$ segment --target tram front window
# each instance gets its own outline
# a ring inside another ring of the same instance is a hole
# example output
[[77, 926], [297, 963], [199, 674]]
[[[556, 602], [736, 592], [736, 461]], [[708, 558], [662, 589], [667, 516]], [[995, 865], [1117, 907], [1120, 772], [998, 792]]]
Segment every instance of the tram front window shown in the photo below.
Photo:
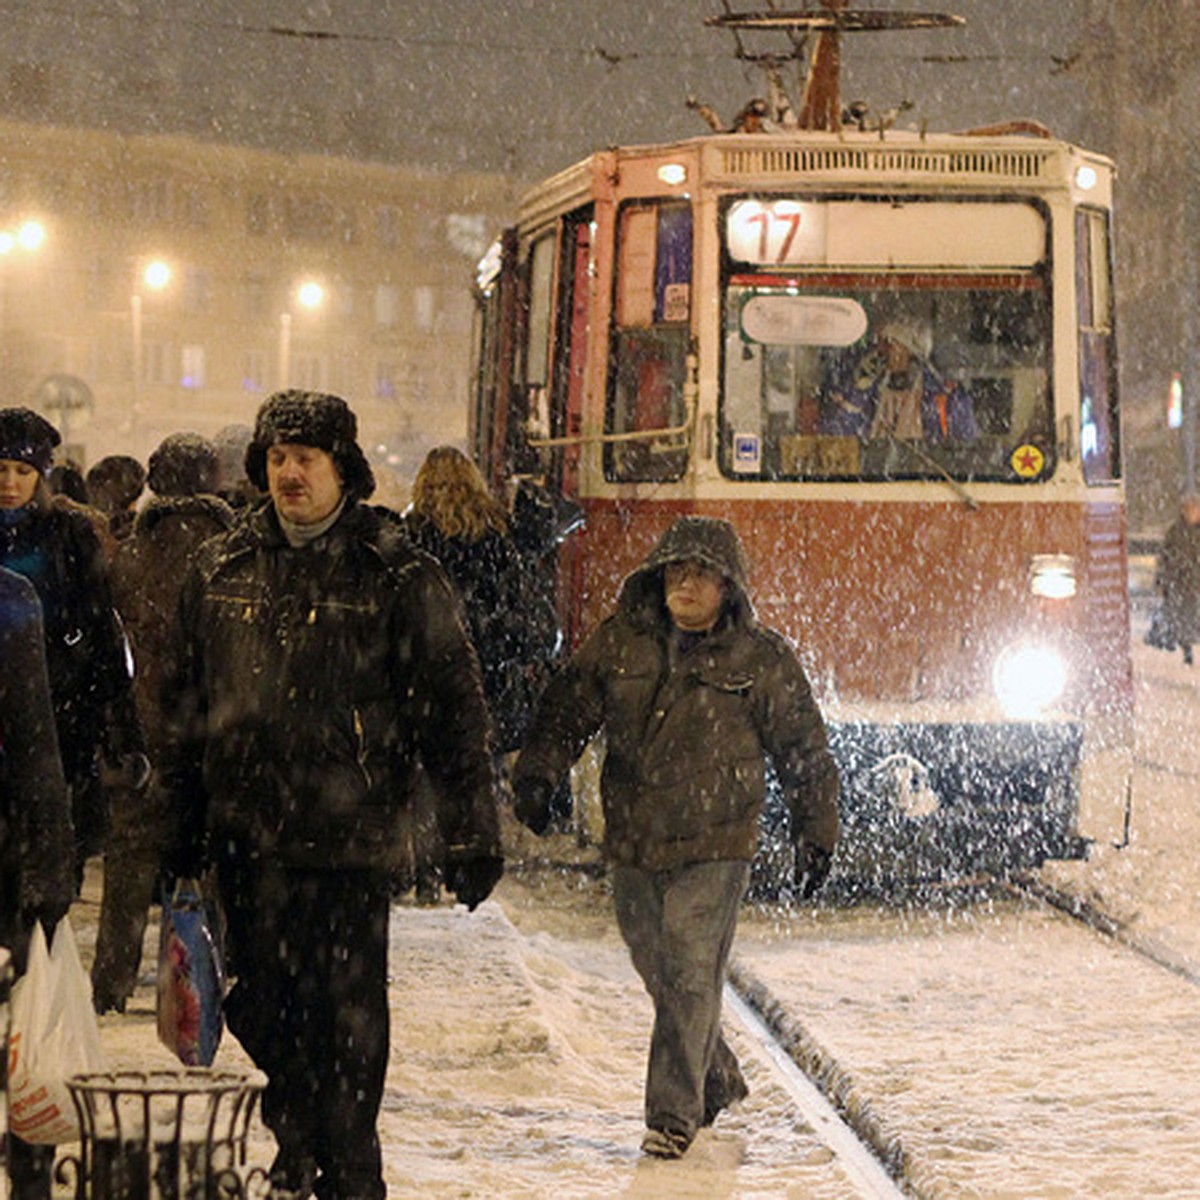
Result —
[[786, 280], [734, 275], [725, 295], [722, 467], [729, 474], [761, 478], [878, 480], [934, 478], [948, 474], [959, 480], [1015, 480], [1044, 477], [1052, 465], [1053, 429], [1048, 381], [1049, 305], [1039, 275], [1022, 273], [999, 276], [930, 276], [855, 284], [850, 278], [804, 277]]
[[1046, 478], [1054, 468], [1048, 215], [1039, 202], [1017, 199], [956, 201], [940, 197], [732, 197], [721, 207], [724, 273], [720, 462], [726, 475], [750, 479], [847, 480], [933, 479], [1020, 481]]

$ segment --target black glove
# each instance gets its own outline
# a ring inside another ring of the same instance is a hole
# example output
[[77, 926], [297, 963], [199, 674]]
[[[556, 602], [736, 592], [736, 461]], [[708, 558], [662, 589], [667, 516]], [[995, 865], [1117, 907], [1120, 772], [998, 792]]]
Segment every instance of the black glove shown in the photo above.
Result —
[[502, 876], [504, 869], [503, 858], [498, 855], [475, 857], [447, 863], [444, 869], [445, 887], [456, 896], [457, 901], [472, 911], [488, 897]]
[[[66, 915], [75, 895], [74, 876], [69, 869], [50, 872], [32, 871], [22, 874], [20, 904], [23, 920], [30, 929], [35, 921], [42, 921], [47, 937], [51, 937], [59, 921]], [[69, 863], [69, 855], [64, 857], [64, 866]]]
[[544, 779], [533, 777], [524, 777], [515, 782], [513, 810], [518, 820], [538, 836], [544, 835], [549, 827], [552, 819], [552, 801], [554, 793], [554, 786]]
[[108, 787], [115, 787], [137, 792], [143, 791], [148, 784], [151, 772], [151, 764], [146, 755], [139, 751], [129, 751], [105, 758], [102, 765], [102, 782]]
[[815, 845], [801, 841], [796, 844], [793, 879], [796, 892], [800, 898], [807, 900], [813, 898], [823, 885], [830, 872], [832, 861], [831, 852]]

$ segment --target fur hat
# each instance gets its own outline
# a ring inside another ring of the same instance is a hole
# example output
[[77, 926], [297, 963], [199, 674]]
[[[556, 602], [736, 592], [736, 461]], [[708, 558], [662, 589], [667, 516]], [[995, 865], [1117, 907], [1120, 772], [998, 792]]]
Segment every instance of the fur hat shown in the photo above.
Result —
[[0, 459], [22, 462], [33, 466], [45, 477], [52, 463], [54, 449], [61, 443], [61, 436], [56, 428], [44, 418], [30, 409], [22, 407], [0, 408]]
[[321, 449], [330, 454], [338, 470], [346, 496], [351, 501], [366, 499], [374, 491], [375, 483], [372, 471], [357, 441], [357, 421], [353, 412], [342, 398], [331, 394], [292, 389], [270, 395], [259, 408], [252, 440], [247, 448], [245, 462], [247, 479], [262, 491], [268, 490], [266, 459], [268, 447], [283, 443], [293, 443]]
[[215, 445], [208, 439], [196, 433], [185, 432], [168, 435], [150, 456], [147, 483], [158, 496], [186, 496], [204, 493], [214, 493], [217, 485], [218, 457]]

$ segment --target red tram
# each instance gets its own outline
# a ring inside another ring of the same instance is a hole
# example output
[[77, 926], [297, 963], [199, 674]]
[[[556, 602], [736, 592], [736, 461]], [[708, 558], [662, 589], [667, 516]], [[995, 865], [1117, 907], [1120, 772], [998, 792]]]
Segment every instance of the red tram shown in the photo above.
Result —
[[750, 103], [734, 126], [670, 144], [604, 149], [532, 189], [482, 267], [471, 441], [477, 462], [497, 487], [531, 475], [583, 508], [586, 526], [562, 545], [557, 566], [560, 609], [573, 644], [610, 609], [620, 581], [679, 513], [716, 514], [735, 522], [747, 546], [758, 615], [796, 642], [828, 721], [844, 778], [841, 872], [868, 878], [1005, 870], [1085, 854], [1088, 842], [1126, 839], [1130, 808], [1132, 693], [1112, 286], [1112, 163], [1030, 123], [950, 134], [899, 130], [841, 110], [836, 69], [842, 31], [958, 21], [935, 14], [852, 12], [829, 0], [817, 11], [725, 15], [709, 21], [740, 33], [768, 27], [814, 43], [802, 100], [793, 106], [768, 55], [769, 98]]

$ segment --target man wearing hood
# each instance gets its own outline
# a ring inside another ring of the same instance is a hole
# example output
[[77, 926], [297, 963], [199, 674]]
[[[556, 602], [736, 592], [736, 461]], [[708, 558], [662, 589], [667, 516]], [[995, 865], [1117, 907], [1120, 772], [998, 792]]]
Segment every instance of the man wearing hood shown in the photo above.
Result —
[[739, 907], [755, 852], [770, 760], [790, 809], [799, 891], [813, 895], [827, 876], [837, 832], [838, 777], [823, 722], [798, 659], [782, 637], [758, 624], [746, 593], [746, 571], [738, 534], [727, 521], [695, 516], [679, 518], [622, 586], [616, 611], [595, 630], [547, 688], [514, 774], [516, 816], [538, 834], [547, 828], [554, 789], [589, 740], [603, 729], [607, 751], [600, 785], [618, 926], [656, 1008], [645, 1093], [644, 1153], [675, 1159], [689, 1148], [697, 1129], [747, 1092], [736, 1058], [720, 1034], [721, 993]]
[[333, 1200], [377, 1200], [386, 1194], [377, 1129], [388, 1053], [387, 959], [389, 894], [401, 807], [408, 799], [416, 753], [438, 795], [446, 888], [471, 910], [486, 898], [502, 872], [494, 780], [479, 666], [444, 573], [377, 511], [361, 503], [373, 492], [373, 474], [356, 440], [355, 415], [339, 396], [293, 390], [275, 394], [263, 402], [246, 456], [247, 477], [270, 498], [227, 534], [204, 544], [185, 584], [179, 608], [179, 643], [164, 693], [170, 726], [163, 782], [182, 829], [173, 864], [179, 874], [192, 875], [206, 854], [215, 862], [227, 924], [230, 965], [236, 981], [224, 1004], [229, 1027], [268, 1078], [262, 1112], [279, 1145], [271, 1173], [272, 1195]]

